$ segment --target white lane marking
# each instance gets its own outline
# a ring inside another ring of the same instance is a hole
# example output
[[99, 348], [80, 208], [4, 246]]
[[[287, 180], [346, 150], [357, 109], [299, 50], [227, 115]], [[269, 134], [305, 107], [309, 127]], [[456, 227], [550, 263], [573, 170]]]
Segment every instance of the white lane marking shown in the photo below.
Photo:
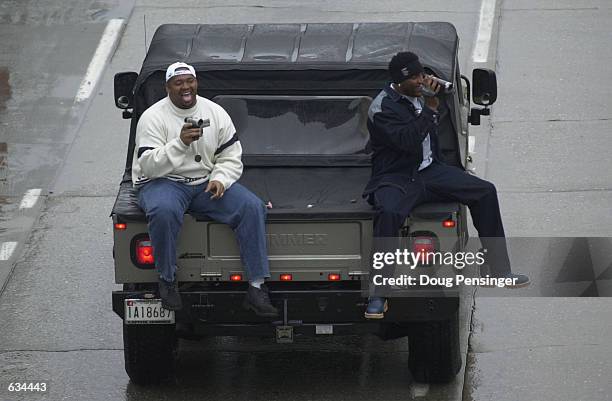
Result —
[[0, 246], [0, 261], [5, 261], [9, 260], [17, 246], [18, 242], [3, 242]]
[[479, 24], [476, 42], [473, 53], [473, 61], [476, 63], [483, 63], [487, 62], [493, 27], [495, 14], [496, 0], [482, 0]]
[[36, 204], [41, 193], [41, 189], [31, 189], [27, 191], [26, 192], [19, 206], [19, 209], [24, 209], [31, 208]]
[[474, 152], [476, 139], [474, 136], [470, 135], [469, 137], [468, 135], [468, 152], [469, 154], [473, 154]]
[[124, 19], [111, 19], [108, 23], [98, 45], [98, 46], [90, 63], [84, 78], [75, 97], [75, 103], [81, 102], [90, 97], [93, 91], [102, 75], [103, 69], [111, 56], [116, 46], [124, 23]]

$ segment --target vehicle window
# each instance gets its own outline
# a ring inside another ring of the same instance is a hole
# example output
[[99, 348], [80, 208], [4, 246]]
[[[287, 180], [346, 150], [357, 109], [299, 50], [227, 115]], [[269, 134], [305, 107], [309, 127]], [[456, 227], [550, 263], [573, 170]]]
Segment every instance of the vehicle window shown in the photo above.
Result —
[[231, 117], [237, 130], [243, 149], [243, 153], [249, 155], [347, 155], [364, 154], [369, 137], [367, 126], [367, 114], [372, 98], [357, 96], [239, 96], [219, 95], [212, 99], [226, 110]]

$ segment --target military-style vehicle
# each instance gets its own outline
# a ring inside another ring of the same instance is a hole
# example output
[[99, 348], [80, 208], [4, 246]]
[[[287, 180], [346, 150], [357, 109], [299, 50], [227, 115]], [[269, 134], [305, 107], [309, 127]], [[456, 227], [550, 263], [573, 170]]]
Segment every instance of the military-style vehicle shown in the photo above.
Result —
[[[489, 70], [473, 70], [473, 85], [459, 72], [457, 31], [450, 23], [354, 23], [226, 25], [163, 25], [157, 29], [139, 74], [132, 71], [115, 75], [115, 103], [131, 123], [125, 171], [111, 215], [114, 225], [115, 279], [124, 289], [112, 293], [113, 310], [123, 319], [125, 368], [133, 383], [155, 383], [172, 374], [176, 362], [178, 339], [211, 336], [268, 336], [280, 342], [299, 341], [300, 337], [375, 333], [383, 338], [409, 337], [409, 366], [415, 381], [442, 382], [452, 380], [461, 367], [458, 314], [459, 293], [424, 294], [394, 299], [384, 319], [374, 321], [363, 319], [367, 300], [360, 285], [370, 275], [373, 209], [360, 196], [371, 174], [367, 124], [368, 105], [388, 81], [387, 64], [397, 51], [411, 50], [420, 55], [423, 65], [442, 79], [453, 82], [456, 91], [441, 97], [440, 143], [444, 162], [465, 169], [468, 162], [468, 124], [477, 124], [496, 98], [495, 74]], [[272, 277], [269, 282], [271, 300], [281, 311], [280, 318], [271, 322], [243, 309], [241, 305], [247, 286], [232, 229], [203, 215], [186, 215], [178, 246], [178, 280], [184, 308], [176, 313], [163, 309], [157, 294], [157, 279], [145, 215], [140, 208], [130, 177], [138, 117], [150, 106], [165, 96], [164, 73], [170, 63], [185, 61], [197, 69], [199, 94], [222, 105], [232, 117], [242, 145], [245, 170], [240, 182], [272, 206], [267, 215], [268, 250]], [[415, 247], [444, 250], [460, 249], [467, 242], [466, 207], [456, 203], [425, 204], [415, 209], [400, 233]], [[485, 108], [470, 108], [470, 90], [476, 103]]]

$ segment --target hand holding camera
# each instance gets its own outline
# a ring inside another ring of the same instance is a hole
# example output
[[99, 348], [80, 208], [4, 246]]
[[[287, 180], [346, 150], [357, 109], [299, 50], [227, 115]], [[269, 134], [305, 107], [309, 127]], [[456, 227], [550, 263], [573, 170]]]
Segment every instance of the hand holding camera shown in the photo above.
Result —
[[[436, 96], [438, 94], [451, 94], [454, 92], [454, 88], [453, 83], [444, 80], [433, 75], [425, 75], [425, 84], [421, 86], [423, 96], [428, 97]], [[434, 89], [433, 83], [437, 84]]]
[[201, 138], [203, 132], [203, 128], [210, 126], [210, 120], [205, 118], [205, 120], [195, 117], [185, 117], [185, 123], [182, 128], [180, 134], [180, 138], [183, 143], [188, 146], [193, 142]]
[[425, 105], [436, 112], [440, 102], [438, 97], [435, 95], [440, 91], [441, 87], [440, 83], [431, 76], [426, 74], [423, 84], [421, 88], [421, 92], [424, 97]]

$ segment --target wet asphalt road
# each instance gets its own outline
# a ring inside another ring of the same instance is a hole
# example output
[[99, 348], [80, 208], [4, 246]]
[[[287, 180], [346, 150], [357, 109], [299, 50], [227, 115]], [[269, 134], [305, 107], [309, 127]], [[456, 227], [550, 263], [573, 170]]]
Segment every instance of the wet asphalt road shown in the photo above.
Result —
[[[0, 282], [13, 271], [0, 298], [0, 399], [149, 400], [246, 399], [275, 400], [611, 400], [612, 304], [608, 298], [488, 298], [466, 299], [462, 311], [462, 342], [467, 368], [449, 385], [425, 386], [412, 383], [407, 367], [407, 343], [401, 340], [384, 343], [374, 338], [323, 338], [281, 347], [270, 340], [224, 338], [194, 343], [183, 341], [177, 382], [147, 389], [132, 385], [124, 371], [120, 320], [111, 312], [110, 293], [116, 287], [113, 276], [111, 223], [108, 217], [123, 170], [129, 126], [112, 103], [112, 77], [116, 71], [139, 70], [146, 42], [161, 22], [192, 23], [447, 20], [455, 24], [461, 38], [460, 59], [463, 72], [472, 68], [471, 53], [477, 29], [480, 1], [470, 1], [450, 6], [445, 2], [382, 1], [377, 5], [359, 2], [260, 2], [182, 1], [170, 6], [160, 1], [116, 1], [48, 1], [42, 6], [33, 1], [0, 1], [1, 43], [0, 60], [0, 241], [18, 243], [10, 259], [0, 262]], [[498, 1], [498, 20], [493, 41], [499, 85], [498, 100], [489, 123], [471, 131], [477, 137], [474, 155], [477, 174], [497, 183], [507, 232], [510, 236], [610, 236], [612, 194], [611, 187], [610, 88], [600, 83], [612, 78], [608, 64], [612, 57], [609, 41], [612, 12], [607, 1]], [[117, 50], [93, 97], [75, 105], [74, 96], [109, 18], [125, 18], [128, 23]], [[8, 382], [47, 381], [50, 390], [45, 394], [8, 393]], [[42, 196], [31, 209], [18, 209], [25, 191], [40, 188]], [[192, 14], [177, 13], [177, 9], [194, 6]]]

